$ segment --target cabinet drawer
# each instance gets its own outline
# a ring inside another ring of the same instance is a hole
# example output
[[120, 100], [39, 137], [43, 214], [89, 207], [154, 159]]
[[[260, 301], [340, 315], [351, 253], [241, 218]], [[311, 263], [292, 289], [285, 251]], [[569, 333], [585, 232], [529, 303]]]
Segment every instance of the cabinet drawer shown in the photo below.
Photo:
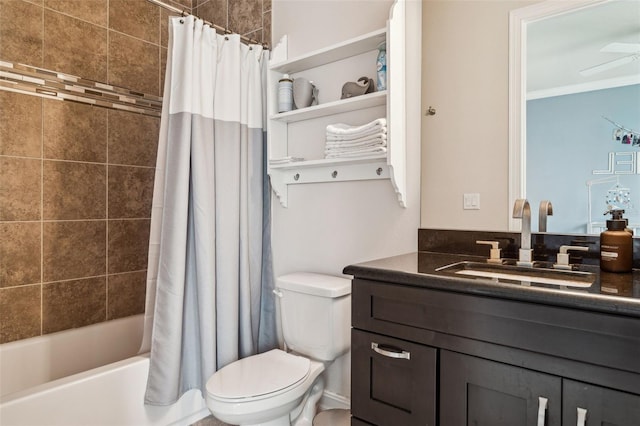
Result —
[[436, 426], [435, 419], [437, 349], [397, 339], [353, 329], [352, 336], [352, 415], [379, 426], [411, 425]]

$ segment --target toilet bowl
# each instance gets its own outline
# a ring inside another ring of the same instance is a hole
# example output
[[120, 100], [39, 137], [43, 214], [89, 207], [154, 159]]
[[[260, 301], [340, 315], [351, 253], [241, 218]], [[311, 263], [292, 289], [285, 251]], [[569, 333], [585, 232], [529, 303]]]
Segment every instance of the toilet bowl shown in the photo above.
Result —
[[[207, 383], [207, 405], [210, 410], [219, 420], [233, 425], [290, 426], [293, 414], [297, 425], [311, 424], [315, 411], [314, 407], [323, 392], [324, 384], [320, 374], [325, 370], [324, 363], [311, 360], [276, 349], [265, 353], [246, 358], [226, 366], [209, 379]], [[304, 418], [304, 409], [313, 410], [308, 419]]]
[[216, 418], [227, 423], [244, 426], [311, 426], [316, 412], [316, 405], [324, 390], [324, 379], [322, 374], [326, 367], [350, 349], [350, 305], [351, 281], [345, 278], [309, 273], [296, 273], [278, 277], [275, 294], [280, 298], [280, 310], [284, 341], [292, 352], [276, 349], [233, 362], [213, 374], [206, 384], [206, 402], [209, 409]]

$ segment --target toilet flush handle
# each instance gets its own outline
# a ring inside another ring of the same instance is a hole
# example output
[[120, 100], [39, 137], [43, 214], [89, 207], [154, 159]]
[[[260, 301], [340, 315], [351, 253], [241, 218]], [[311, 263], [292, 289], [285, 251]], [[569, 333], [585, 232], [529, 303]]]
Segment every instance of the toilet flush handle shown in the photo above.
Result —
[[273, 292], [273, 294], [280, 298], [284, 297], [283, 296], [283, 293], [277, 289], [274, 289]]

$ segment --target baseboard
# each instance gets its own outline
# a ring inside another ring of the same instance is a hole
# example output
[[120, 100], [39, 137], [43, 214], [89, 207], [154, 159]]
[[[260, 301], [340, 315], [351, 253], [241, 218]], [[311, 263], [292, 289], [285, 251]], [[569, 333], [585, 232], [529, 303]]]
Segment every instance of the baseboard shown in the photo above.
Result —
[[350, 399], [341, 395], [325, 390], [321, 399], [320, 398], [319, 407], [320, 410], [337, 409], [350, 409]]

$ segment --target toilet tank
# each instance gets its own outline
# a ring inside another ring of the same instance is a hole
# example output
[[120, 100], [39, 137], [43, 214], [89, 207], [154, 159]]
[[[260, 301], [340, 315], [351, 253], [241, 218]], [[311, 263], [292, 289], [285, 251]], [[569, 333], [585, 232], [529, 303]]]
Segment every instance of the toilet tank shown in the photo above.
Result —
[[351, 281], [346, 278], [306, 272], [298, 272], [277, 277], [276, 284], [280, 298], [280, 314], [284, 340], [288, 348], [295, 352], [317, 360], [331, 361], [350, 350]]

